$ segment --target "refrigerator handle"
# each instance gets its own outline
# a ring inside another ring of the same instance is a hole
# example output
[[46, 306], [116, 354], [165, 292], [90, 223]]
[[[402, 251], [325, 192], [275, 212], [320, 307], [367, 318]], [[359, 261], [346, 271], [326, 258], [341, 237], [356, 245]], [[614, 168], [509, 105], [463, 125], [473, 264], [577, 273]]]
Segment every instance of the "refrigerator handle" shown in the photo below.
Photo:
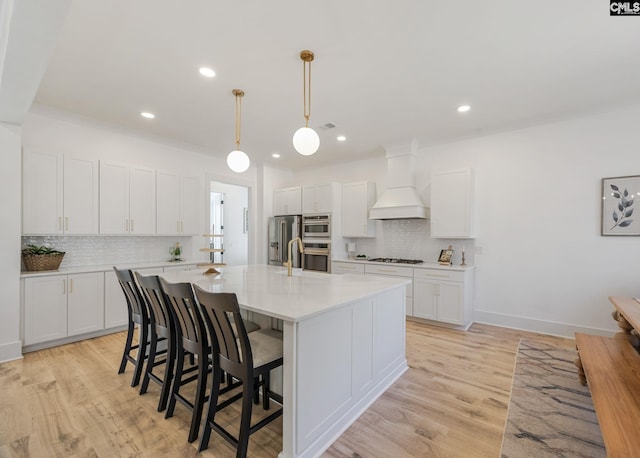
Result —
[[281, 228], [280, 229], [281, 238], [280, 249], [281, 249], [279, 258], [280, 262], [284, 262], [285, 261], [284, 256], [286, 256], [287, 250], [287, 244], [288, 242], [287, 239], [286, 222], [287, 221], [284, 220], [280, 221]]

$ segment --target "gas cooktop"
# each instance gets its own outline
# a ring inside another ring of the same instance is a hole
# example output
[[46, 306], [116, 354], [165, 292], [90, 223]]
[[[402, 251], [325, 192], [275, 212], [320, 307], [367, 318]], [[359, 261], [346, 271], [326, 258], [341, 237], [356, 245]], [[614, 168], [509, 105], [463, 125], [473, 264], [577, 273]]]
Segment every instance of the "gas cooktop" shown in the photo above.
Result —
[[406, 264], [419, 264], [424, 262], [421, 260], [404, 259], [392, 258], [374, 258], [369, 260], [369, 261], [374, 262], [395, 263]]

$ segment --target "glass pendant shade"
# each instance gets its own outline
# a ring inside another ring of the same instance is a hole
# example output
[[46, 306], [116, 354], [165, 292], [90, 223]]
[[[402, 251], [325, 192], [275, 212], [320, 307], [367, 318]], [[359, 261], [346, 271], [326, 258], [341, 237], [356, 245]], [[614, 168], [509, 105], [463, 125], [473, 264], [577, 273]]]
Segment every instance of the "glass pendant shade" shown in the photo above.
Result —
[[229, 168], [233, 171], [237, 173], [243, 173], [249, 168], [250, 164], [250, 160], [246, 153], [242, 151], [238, 150], [234, 150], [228, 154], [227, 159], [227, 164]]
[[312, 129], [308, 127], [302, 127], [295, 132], [293, 138], [293, 145], [296, 151], [301, 154], [307, 156], [314, 154], [319, 149], [320, 141], [318, 134]]

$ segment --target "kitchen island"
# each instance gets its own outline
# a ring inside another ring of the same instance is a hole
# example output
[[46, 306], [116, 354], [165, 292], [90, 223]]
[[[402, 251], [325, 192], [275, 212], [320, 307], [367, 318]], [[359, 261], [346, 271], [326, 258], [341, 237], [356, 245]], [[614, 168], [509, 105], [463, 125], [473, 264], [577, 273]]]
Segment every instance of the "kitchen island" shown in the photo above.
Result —
[[405, 353], [405, 286], [408, 281], [404, 279], [345, 275], [331, 275], [295, 270], [291, 277], [287, 277], [287, 269], [277, 266], [251, 265], [223, 268], [220, 275], [205, 276], [199, 271], [168, 272], [162, 275], [169, 282], [191, 282], [210, 292], [235, 292], [242, 308], [255, 313], [282, 320], [284, 354], [283, 377], [283, 448], [280, 458], [318, 456], [325, 450], [408, 368]]

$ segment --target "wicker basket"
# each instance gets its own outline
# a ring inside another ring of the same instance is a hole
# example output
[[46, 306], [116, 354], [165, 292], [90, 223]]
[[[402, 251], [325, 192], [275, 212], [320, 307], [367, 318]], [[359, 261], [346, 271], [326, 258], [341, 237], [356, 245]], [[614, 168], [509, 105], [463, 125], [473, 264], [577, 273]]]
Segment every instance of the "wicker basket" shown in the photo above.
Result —
[[27, 271], [36, 271], [57, 270], [61, 263], [65, 254], [63, 251], [62, 253], [46, 254], [28, 254], [22, 253], [22, 258]]

